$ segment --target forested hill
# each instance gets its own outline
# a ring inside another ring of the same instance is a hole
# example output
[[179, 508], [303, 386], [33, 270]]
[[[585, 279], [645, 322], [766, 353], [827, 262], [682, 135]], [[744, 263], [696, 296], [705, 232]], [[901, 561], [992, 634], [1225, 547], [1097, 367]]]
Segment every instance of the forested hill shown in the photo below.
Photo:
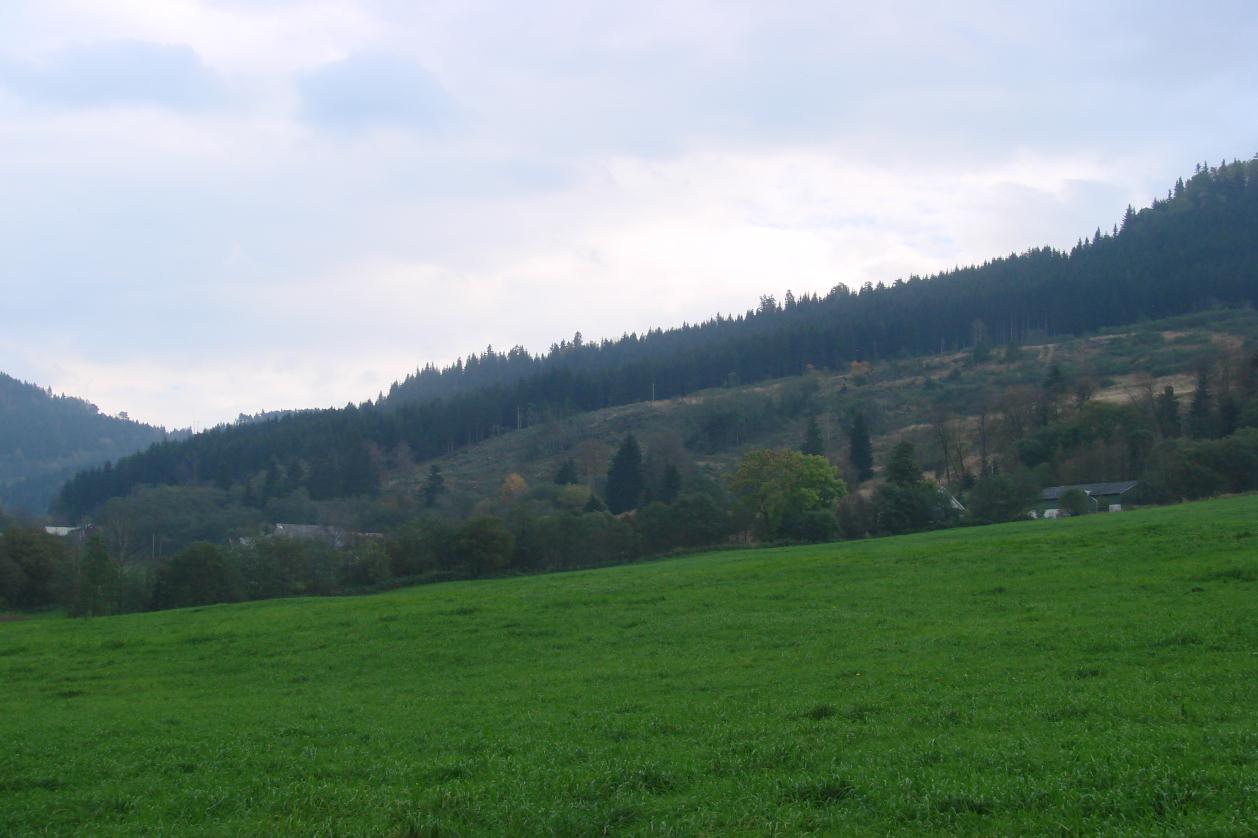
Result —
[[63, 482], [77, 470], [128, 455], [167, 437], [164, 430], [127, 419], [102, 414], [95, 405], [81, 399], [54, 395], [50, 391], [0, 373], [0, 507], [39, 514], [43, 513]]
[[[668, 397], [723, 383], [731, 377], [743, 382], [795, 374], [808, 365], [836, 367], [852, 360], [875, 360], [903, 352], [918, 354], [959, 349], [981, 338], [999, 344], [1037, 335], [1077, 334], [1103, 327], [1184, 313], [1205, 305], [1253, 303], [1258, 287], [1258, 158], [1249, 162], [1207, 167], [1138, 214], [1132, 209], [1109, 231], [1096, 230], [1067, 253], [1044, 247], [931, 277], [867, 285], [854, 293], [840, 284], [825, 296], [763, 297], [758, 308], [742, 315], [595, 343], [582, 343], [580, 334], [537, 357], [518, 347], [506, 352], [487, 351], [439, 371], [430, 365], [392, 386], [389, 403], [415, 402], [529, 380], [517, 401], [526, 406], [568, 400], [582, 410], [651, 398]], [[510, 404], [502, 417], [504, 426], [515, 425], [515, 405]]]
[[953, 350], [983, 341], [998, 344], [1084, 331], [1223, 305], [1251, 305], [1258, 301], [1258, 160], [1206, 166], [1139, 213], [1132, 209], [1108, 232], [1097, 230], [1068, 252], [1041, 248], [928, 278], [916, 277], [850, 291], [840, 284], [825, 296], [763, 298], [757, 309], [738, 316], [592, 344], [574, 338], [535, 358], [519, 348], [504, 354], [490, 351], [442, 371], [428, 367], [394, 386], [384, 403], [300, 414], [244, 427], [221, 427], [181, 443], [165, 443], [108, 467], [82, 473], [65, 485], [59, 504], [67, 514], [81, 514], [139, 484], [213, 483], [227, 488], [266, 472], [267, 482], [306, 488], [314, 499], [372, 492], [378, 452], [405, 449], [408, 457], [425, 459], [506, 431], [566, 414], [656, 398], [668, 398], [727, 383], [745, 383], [798, 373], [810, 366], [837, 368], [852, 361]]

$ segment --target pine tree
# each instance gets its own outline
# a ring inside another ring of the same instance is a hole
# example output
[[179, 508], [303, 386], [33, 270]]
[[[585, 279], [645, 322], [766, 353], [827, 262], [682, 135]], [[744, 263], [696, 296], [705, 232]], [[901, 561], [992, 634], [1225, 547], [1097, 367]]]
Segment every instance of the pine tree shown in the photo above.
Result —
[[863, 482], [873, 476], [873, 461], [872, 448], [867, 423], [863, 414], [858, 411], [853, 417], [850, 433], [850, 447], [849, 460], [857, 472], [858, 481]]
[[608, 508], [614, 515], [637, 508], [641, 500], [644, 488], [641, 450], [635, 436], [628, 434], [611, 462], [607, 476], [606, 499]]
[[571, 458], [567, 458], [561, 465], [555, 476], [554, 482], [559, 485], [576, 485], [579, 481], [579, 477], [577, 467], [575, 461]]
[[922, 473], [916, 459], [915, 448], [911, 442], [903, 441], [896, 445], [886, 466], [885, 473], [888, 483], [904, 488], [914, 488], [920, 485], [922, 481]]
[[676, 465], [669, 463], [665, 468], [662, 477], [659, 498], [665, 504], [672, 504], [679, 495], [682, 485], [682, 474]]
[[800, 449], [801, 453], [811, 455], [824, 456], [825, 452], [825, 448], [820, 427], [816, 417], [809, 418], [805, 433], [805, 437]]
[[441, 468], [434, 463], [430, 468], [429, 473], [422, 485], [421, 490], [426, 506], [430, 508], [434, 507], [446, 490]]
[[1234, 433], [1239, 425], [1241, 410], [1241, 405], [1231, 390], [1227, 388], [1218, 398], [1217, 434], [1221, 437], [1227, 437]]
[[1164, 438], [1175, 438], [1180, 436], [1182, 429], [1178, 403], [1173, 387], [1168, 384], [1164, 389], [1162, 394], [1156, 397], [1154, 410], [1158, 429]]
[[1205, 369], [1198, 372], [1197, 382], [1190, 408], [1188, 419], [1189, 434], [1196, 439], [1214, 437], [1214, 420], [1211, 395], [1209, 391], [1209, 384]]

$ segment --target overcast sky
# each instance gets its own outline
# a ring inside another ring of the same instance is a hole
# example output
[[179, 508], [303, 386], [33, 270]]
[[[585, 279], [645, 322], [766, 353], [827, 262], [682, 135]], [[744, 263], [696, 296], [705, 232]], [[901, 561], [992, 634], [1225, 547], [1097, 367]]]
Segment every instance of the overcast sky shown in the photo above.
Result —
[[1201, 160], [1248, 158], [1258, 151], [1258, 9], [1251, 0], [1190, 9], [1178, 3], [981, 3], [505, 2], [394, 0], [42, 0], [0, 3], [0, 370], [167, 427], [214, 424], [246, 411], [362, 402], [426, 361], [447, 362], [487, 345], [541, 350], [579, 330], [589, 339], [753, 308], [761, 293], [810, 292], [931, 272], [1042, 244], [1066, 246], [1164, 191]]

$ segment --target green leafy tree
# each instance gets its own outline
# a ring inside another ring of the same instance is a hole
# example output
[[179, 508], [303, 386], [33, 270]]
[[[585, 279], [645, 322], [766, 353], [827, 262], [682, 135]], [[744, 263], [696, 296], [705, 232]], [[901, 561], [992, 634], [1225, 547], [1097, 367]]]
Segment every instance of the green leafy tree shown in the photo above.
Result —
[[117, 613], [121, 586], [121, 569], [109, 555], [103, 539], [94, 535], [86, 544], [80, 564], [79, 583], [74, 611], [77, 616], [99, 616]]
[[1019, 469], [1011, 472], [983, 476], [977, 481], [966, 498], [969, 518], [976, 523], [998, 523], [1025, 518], [1039, 496], [1039, 483], [1028, 469]]
[[386, 543], [386, 552], [389, 557], [392, 575], [396, 577], [411, 577], [449, 569], [450, 558], [454, 552], [454, 541], [457, 534], [456, 525], [437, 513], [426, 513], [419, 518], [411, 521], [391, 535]]
[[729, 480], [729, 487], [738, 500], [742, 511], [751, 518], [754, 530], [760, 539], [775, 539], [783, 536], [783, 526], [788, 517], [818, 511], [832, 512], [835, 502], [846, 494], [846, 487], [834, 468], [824, 457], [803, 454], [789, 449], [762, 449], [749, 452], [743, 456], [736, 470]]
[[502, 522], [496, 518], [484, 516], [470, 519], [460, 528], [455, 538], [455, 550], [461, 563], [470, 575], [477, 577], [484, 576], [508, 566], [513, 550], [513, 537]]
[[643, 496], [644, 486], [641, 449], [635, 437], [629, 433], [625, 438], [612, 460], [607, 474], [606, 497], [607, 507], [612, 514], [617, 514], [637, 508]]
[[59, 588], [59, 577], [64, 576], [64, 550], [59, 539], [46, 534], [37, 528], [10, 525], [0, 537], [0, 601], [19, 608], [38, 608], [50, 605], [64, 597]]
[[879, 486], [874, 498], [875, 531], [884, 534], [899, 534], [926, 530], [945, 524], [947, 520], [944, 495], [933, 484], [904, 485], [890, 483]]
[[1060, 508], [1072, 516], [1085, 515], [1092, 511], [1092, 503], [1086, 492], [1080, 489], [1070, 489], [1062, 494], [1059, 500]]
[[857, 473], [857, 478], [861, 483], [873, 477], [873, 457], [869, 431], [866, 419], [862, 412], [857, 411], [853, 417], [850, 432], [850, 445], [849, 460]]
[[186, 606], [238, 601], [244, 598], [245, 588], [239, 569], [219, 547], [207, 542], [196, 542], [183, 549], [157, 570], [154, 593], [155, 605], [160, 608], [174, 608]]

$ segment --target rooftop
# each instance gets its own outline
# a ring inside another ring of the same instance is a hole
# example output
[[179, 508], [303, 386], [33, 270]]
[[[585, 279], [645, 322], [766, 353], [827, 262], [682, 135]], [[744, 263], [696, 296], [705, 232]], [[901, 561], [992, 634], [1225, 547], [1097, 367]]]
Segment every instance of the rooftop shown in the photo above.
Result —
[[1108, 495], [1121, 495], [1137, 486], [1137, 481], [1123, 481], [1118, 482], [1083, 484], [1077, 484], [1044, 488], [1041, 493], [1041, 500], [1049, 501], [1059, 499], [1061, 495], [1071, 490], [1080, 490], [1089, 496]]

